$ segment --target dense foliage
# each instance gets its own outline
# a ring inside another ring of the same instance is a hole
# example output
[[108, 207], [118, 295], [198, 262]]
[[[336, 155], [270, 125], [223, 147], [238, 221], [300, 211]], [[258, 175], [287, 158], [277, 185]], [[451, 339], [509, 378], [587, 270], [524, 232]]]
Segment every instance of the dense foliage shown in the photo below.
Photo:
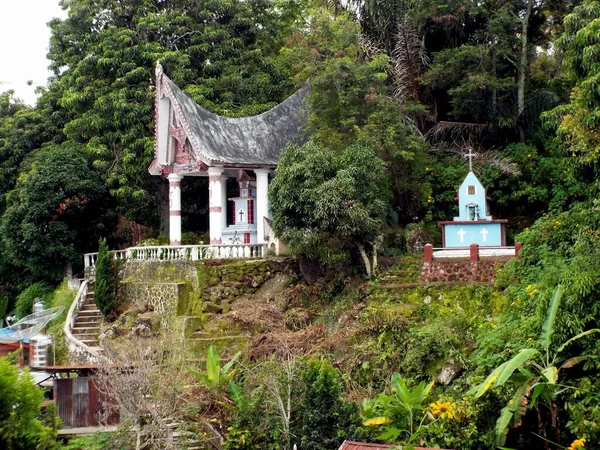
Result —
[[[273, 220], [273, 229], [285, 242], [289, 242], [293, 251], [306, 257], [320, 259], [329, 264], [347, 260], [347, 249], [357, 246], [362, 256], [369, 277], [375, 268], [378, 249], [378, 242], [384, 227], [388, 209], [389, 189], [384, 163], [369, 147], [358, 145], [349, 146], [336, 154], [313, 142], [309, 142], [302, 147], [292, 146], [282, 153], [276, 176], [269, 187], [269, 197]], [[373, 260], [367, 255], [368, 250]]]
[[95, 266], [95, 276], [93, 289], [95, 302], [104, 317], [114, 317], [115, 311], [117, 304], [117, 287], [118, 283], [116, 269], [116, 264], [110, 253], [105, 239], [99, 239], [98, 255]]
[[98, 174], [91, 169], [79, 146], [68, 144], [48, 147], [35, 153], [22, 169], [17, 186], [7, 197], [7, 208], [0, 222], [3, 255], [25, 274], [54, 283], [62, 279], [64, 268], [70, 264], [81, 266], [81, 254], [92, 249], [91, 240], [111, 229], [114, 221], [107, 189]]
[[2, 401], [0, 405], [0, 445], [7, 450], [28, 450], [33, 448], [41, 450], [51, 450], [60, 448], [56, 438], [56, 433], [54, 429], [45, 425], [40, 419], [40, 409], [43, 399], [43, 392], [35, 385], [31, 376], [28, 372], [21, 373], [8, 359], [3, 357], [0, 361], [0, 397]]

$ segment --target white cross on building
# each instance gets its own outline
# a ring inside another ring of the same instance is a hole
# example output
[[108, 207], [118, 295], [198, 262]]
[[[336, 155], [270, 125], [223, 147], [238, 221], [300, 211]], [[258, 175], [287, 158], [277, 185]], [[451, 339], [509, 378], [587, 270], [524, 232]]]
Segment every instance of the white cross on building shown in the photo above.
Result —
[[467, 233], [464, 229], [460, 228], [460, 230], [458, 232], [459, 238], [460, 236], [460, 241], [461, 243], [464, 242], [464, 237]]
[[472, 171], [472, 158], [478, 154], [474, 153], [473, 153], [471, 148], [469, 148], [469, 150], [467, 154], [465, 154], [465, 157], [468, 158], [469, 162], [469, 170]]
[[487, 234], [489, 233], [487, 229], [485, 228], [484, 228], [479, 232], [482, 234], [482, 238], [483, 242], [486, 242], [487, 240]]

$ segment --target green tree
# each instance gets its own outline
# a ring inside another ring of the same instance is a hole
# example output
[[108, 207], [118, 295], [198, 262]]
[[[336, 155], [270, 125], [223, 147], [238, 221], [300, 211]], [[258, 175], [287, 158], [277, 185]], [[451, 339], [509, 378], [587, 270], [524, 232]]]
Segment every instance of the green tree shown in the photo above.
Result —
[[35, 385], [31, 376], [27, 371], [21, 372], [14, 366], [10, 364], [6, 358], [0, 358], [0, 409], [0, 447], [9, 450], [28, 450], [32, 449], [51, 450], [61, 448], [56, 439], [57, 435], [54, 429], [44, 426], [39, 419], [40, 409], [43, 399], [43, 392]]
[[[552, 430], [555, 438], [560, 441], [561, 435], [556, 397], [570, 387], [559, 381], [560, 371], [569, 369], [582, 362], [597, 356], [592, 355], [579, 355], [566, 357], [563, 353], [567, 347], [576, 341], [591, 334], [600, 332], [600, 329], [590, 329], [570, 338], [556, 349], [551, 351], [553, 333], [558, 311], [563, 293], [563, 288], [558, 286], [549, 305], [548, 312], [540, 338], [541, 351], [535, 348], [524, 348], [516, 355], [493, 370], [482, 384], [473, 389], [476, 398], [480, 397], [492, 387], [501, 387], [510, 380], [516, 385], [514, 395], [502, 410], [496, 425], [497, 445], [504, 445], [508, 431], [509, 426], [518, 427], [528, 408], [537, 408], [537, 399], [543, 400], [550, 411]], [[546, 436], [545, 427], [540, 423], [540, 435]]]
[[150, 207], [160, 189], [166, 189], [164, 181], [151, 177], [147, 172], [153, 153], [153, 76], [155, 63], [160, 60], [167, 74], [196, 101], [216, 113], [233, 116], [258, 114], [273, 106], [292, 90], [288, 75], [272, 58], [288, 36], [285, 26], [293, 24], [293, 8], [286, 8], [287, 3], [278, 3], [277, 7], [269, 0], [235, 1], [217, 0], [213, 1], [111, 0], [75, 0], [62, 3], [68, 14], [65, 20], [55, 19], [50, 24], [52, 32], [49, 56], [55, 76], [49, 90], [58, 94], [60, 107], [67, 112], [64, 132], [69, 139], [84, 145], [96, 168], [102, 173], [111, 193], [119, 199], [120, 212], [133, 219], [150, 222], [155, 209]]
[[340, 246], [342, 251], [355, 247], [360, 253], [367, 273], [370, 277], [377, 267], [377, 255], [389, 205], [390, 193], [385, 163], [369, 148], [361, 145], [349, 146], [337, 154], [311, 141], [302, 147], [292, 146], [283, 152], [276, 174], [269, 188], [269, 199], [275, 233], [297, 253], [310, 258], [318, 258], [327, 263], [335, 262], [335, 257], [340, 257]]
[[[283, 58], [292, 68], [300, 82], [310, 77], [311, 83], [309, 131], [315, 142], [338, 152], [356, 142], [370, 147], [388, 164], [395, 209], [402, 223], [409, 222], [422, 212], [422, 205], [429, 193], [426, 184], [422, 183], [424, 173], [426, 145], [416, 126], [425, 111], [417, 106], [410, 95], [398, 97], [395, 93], [398, 89], [390, 75], [393, 71], [394, 60], [387, 55], [377, 51], [371, 53], [366, 51], [359, 27], [345, 14], [332, 15], [327, 9], [310, 10], [306, 32], [295, 37], [282, 52]], [[412, 91], [410, 82], [403, 91]]]
[[4, 253], [11, 263], [21, 268], [24, 274], [30, 274], [41, 280], [56, 282], [62, 278], [64, 267], [70, 264], [81, 268], [81, 254], [94, 248], [99, 235], [111, 230], [114, 217], [106, 188], [100, 177], [90, 167], [79, 146], [72, 144], [47, 147], [35, 153], [22, 172], [16, 187], [7, 197], [7, 208], [0, 223], [0, 230]]
[[587, 0], [576, 6], [564, 19], [564, 32], [556, 42], [556, 48], [562, 52], [564, 59], [564, 66], [571, 80], [575, 85], [571, 93], [570, 102], [560, 106], [549, 112], [544, 116], [548, 124], [556, 128], [557, 133], [569, 150], [585, 161], [597, 161], [600, 153], [600, 97], [599, 93], [600, 79], [600, 45], [597, 38], [600, 32], [600, 2], [593, 0]]
[[47, 306], [52, 297], [52, 293], [53, 291], [51, 287], [43, 283], [34, 283], [21, 292], [17, 297], [15, 311], [18, 318], [22, 318], [33, 313], [33, 306], [37, 298]]
[[295, 431], [299, 439], [299, 448], [310, 450], [325, 450], [339, 447], [344, 438], [351, 437], [360, 422], [357, 405], [347, 402], [341, 398], [342, 390], [341, 378], [338, 371], [326, 361], [313, 360], [308, 362], [306, 369], [301, 373], [301, 380], [305, 386], [299, 403], [299, 429]]
[[115, 263], [109, 251], [105, 238], [99, 240], [98, 256], [95, 266], [94, 295], [94, 300], [99, 309], [102, 313], [104, 317], [113, 317], [117, 303], [117, 298], [116, 294], [118, 279], [117, 277]]

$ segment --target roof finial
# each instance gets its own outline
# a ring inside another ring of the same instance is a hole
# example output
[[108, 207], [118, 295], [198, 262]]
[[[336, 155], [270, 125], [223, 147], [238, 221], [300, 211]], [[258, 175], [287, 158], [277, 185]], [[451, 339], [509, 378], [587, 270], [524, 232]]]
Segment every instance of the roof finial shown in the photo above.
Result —
[[470, 147], [469, 146], [468, 152], [464, 156], [468, 158], [469, 160], [469, 171], [472, 172], [472, 158], [475, 156], [477, 156], [477, 154], [472, 152], [472, 148]]
[[156, 77], [163, 73], [163, 68], [159, 60], [158, 62], [157, 60], [155, 68], [155, 73]]

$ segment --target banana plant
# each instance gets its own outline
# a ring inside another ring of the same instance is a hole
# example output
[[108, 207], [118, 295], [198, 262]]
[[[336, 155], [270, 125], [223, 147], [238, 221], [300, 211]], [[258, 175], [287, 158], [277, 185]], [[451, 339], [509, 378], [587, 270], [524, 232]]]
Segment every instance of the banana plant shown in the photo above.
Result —
[[557, 417], [556, 405], [553, 400], [562, 392], [571, 387], [558, 383], [561, 370], [570, 368], [581, 362], [595, 357], [591, 355], [582, 355], [571, 357], [566, 359], [562, 357], [564, 351], [569, 345], [577, 340], [589, 335], [600, 332], [598, 328], [585, 331], [567, 340], [554, 351], [551, 351], [551, 342], [558, 310], [564, 291], [560, 284], [554, 292], [540, 338], [541, 351], [536, 348], [525, 348], [512, 358], [494, 369], [483, 382], [469, 391], [476, 398], [483, 396], [490, 388], [503, 386], [509, 381], [515, 384], [516, 389], [512, 397], [502, 410], [496, 424], [496, 444], [500, 446], [505, 444], [509, 426], [519, 426], [523, 417], [529, 409], [534, 407], [539, 398], [548, 403], [552, 416]]
[[230, 385], [236, 373], [233, 366], [241, 356], [241, 351], [234, 355], [234, 357], [221, 367], [221, 358], [217, 352], [216, 347], [213, 343], [207, 351], [206, 366], [206, 371], [204, 372], [192, 369], [190, 371], [198, 381], [214, 395], [218, 398], [228, 391]]
[[[403, 434], [406, 438], [405, 443], [409, 444], [415, 441], [418, 436], [423, 420], [417, 420], [417, 414], [426, 408], [426, 401], [430, 394], [435, 382], [428, 383], [422, 382], [413, 389], [408, 388], [405, 382], [398, 373], [394, 373], [391, 378], [391, 395], [382, 394], [376, 397], [374, 401], [363, 402], [363, 413], [371, 415], [374, 410], [381, 411], [385, 416], [372, 418], [365, 423], [370, 422], [382, 424], [391, 424], [386, 426], [386, 430], [377, 438], [381, 440], [388, 440], [397, 441]], [[390, 418], [401, 416], [406, 417], [407, 429], [403, 430], [398, 428], [389, 422]]]
[[210, 396], [209, 403], [218, 406], [218, 414], [219, 430], [222, 435], [226, 427], [228, 413], [236, 407], [237, 403], [242, 401], [242, 393], [240, 388], [233, 380], [236, 374], [236, 370], [232, 368], [242, 354], [239, 352], [225, 364], [221, 367], [221, 358], [217, 352], [215, 344], [212, 344], [207, 351], [206, 366], [206, 371], [201, 371], [190, 368], [190, 372], [203, 387], [209, 392]]

